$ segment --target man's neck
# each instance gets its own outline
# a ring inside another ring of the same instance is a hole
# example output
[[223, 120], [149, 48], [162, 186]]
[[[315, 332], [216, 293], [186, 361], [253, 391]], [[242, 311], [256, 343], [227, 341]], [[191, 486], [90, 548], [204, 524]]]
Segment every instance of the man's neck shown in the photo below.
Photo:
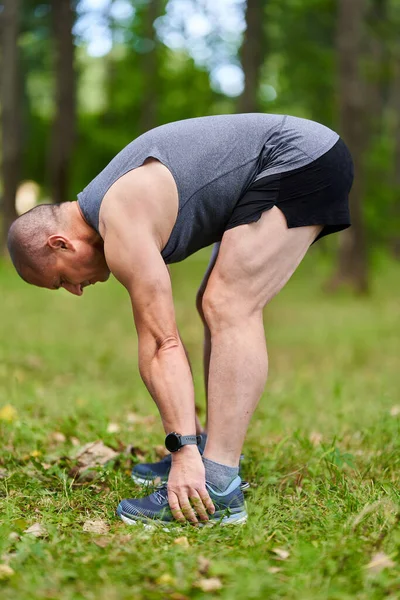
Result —
[[80, 208], [79, 203], [76, 201], [72, 202], [66, 203], [65, 208], [68, 216], [70, 229], [74, 232], [76, 236], [92, 244], [96, 244], [101, 241], [101, 238], [97, 232], [86, 221]]

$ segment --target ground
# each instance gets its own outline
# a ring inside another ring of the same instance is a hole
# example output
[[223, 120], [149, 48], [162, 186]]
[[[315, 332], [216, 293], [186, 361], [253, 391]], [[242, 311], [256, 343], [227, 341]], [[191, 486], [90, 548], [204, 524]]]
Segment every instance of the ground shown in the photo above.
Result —
[[[143, 493], [130, 480], [129, 471], [135, 461], [156, 459], [155, 447], [163, 444], [163, 435], [155, 407], [141, 382], [137, 368], [137, 346], [127, 293], [114, 281], [87, 290], [81, 299], [60, 290], [56, 293], [26, 286], [4, 262], [0, 267], [0, 592], [2, 600], [52, 599], [57, 600], [94, 600], [216, 598], [226, 599], [367, 600], [400, 598], [400, 529], [399, 525], [400, 421], [400, 266], [378, 257], [374, 259], [371, 297], [354, 299], [347, 291], [331, 297], [321, 290], [331, 265], [316, 246], [289, 284], [264, 313], [270, 357], [270, 379], [250, 429], [245, 448], [244, 472], [252, 487], [247, 497], [249, 522], [243, 527], [202, 529], [176, 525], [168, 531], [126, 526], [114, 516], [119, 499]], [[192, 360], [198, 403], [204, 407], [201, 367], [201, 327], [194, 310], [194, 294], [208, 256], [205, 251], [172, 268], [178, 322]], [[99, 439], [118, 453], [112, 462], [79, 480], [73, 457], [82, 445]], [[25, 532], [34, 524], [36, 535]]]

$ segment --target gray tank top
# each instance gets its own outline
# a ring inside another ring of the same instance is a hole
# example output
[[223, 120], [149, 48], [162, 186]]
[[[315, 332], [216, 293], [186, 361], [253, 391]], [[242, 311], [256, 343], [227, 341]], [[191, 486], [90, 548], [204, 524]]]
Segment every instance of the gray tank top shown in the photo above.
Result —
[[136, 139], [124, 148], [78, 196], [79, 205], [87, 222], [98, 232], [101, 202], [109, 188], [124, 174], [142, 165], [147, 158], [154, 157], [169, 169], [175, 180], [179, 196], [179, 207], [177, 219], [169, 239], [161, 254], [166, 263], [178, 262], [200, 249], [220, 240], [235, 205], [253, 181], [265, 176], [295, 169], [308, 164], [321, 156], [335, 144], [339, 137], [335, 132], [316, 122], [284, 115], [260, 114], [246, 114], [203, 117], [170, 123], [151, 130]]

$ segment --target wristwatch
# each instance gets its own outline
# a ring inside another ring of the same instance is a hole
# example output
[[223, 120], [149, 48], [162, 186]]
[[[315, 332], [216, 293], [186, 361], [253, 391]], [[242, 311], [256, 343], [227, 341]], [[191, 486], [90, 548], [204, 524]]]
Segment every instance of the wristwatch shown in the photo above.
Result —
[[165, 441], [165, 445], [167, 449], [172, 453], [178, 451], [185, 445], [196, 445], [200, 444], [201, 440], [201, 435], [189, 435], [183, 436], [175, 432], [171, 432], [166, 436]]

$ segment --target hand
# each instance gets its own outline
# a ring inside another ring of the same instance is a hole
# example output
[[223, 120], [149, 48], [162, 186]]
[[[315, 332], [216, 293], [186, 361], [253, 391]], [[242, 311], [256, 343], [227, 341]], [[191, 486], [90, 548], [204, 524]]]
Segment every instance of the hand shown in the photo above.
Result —
[[216, 511], [206, 488], [205, 481], [205, 471], [201, 456], [196, 446], [187, 445], [177, 452], [172, 454], [172, 465], [168, 480], [168, 498], [172, 514], [179, 522], [183, 523], [187, 520], [196, 525], [200, 521], [204, 522], [209, 520], [207, 512], [212, 514]]

